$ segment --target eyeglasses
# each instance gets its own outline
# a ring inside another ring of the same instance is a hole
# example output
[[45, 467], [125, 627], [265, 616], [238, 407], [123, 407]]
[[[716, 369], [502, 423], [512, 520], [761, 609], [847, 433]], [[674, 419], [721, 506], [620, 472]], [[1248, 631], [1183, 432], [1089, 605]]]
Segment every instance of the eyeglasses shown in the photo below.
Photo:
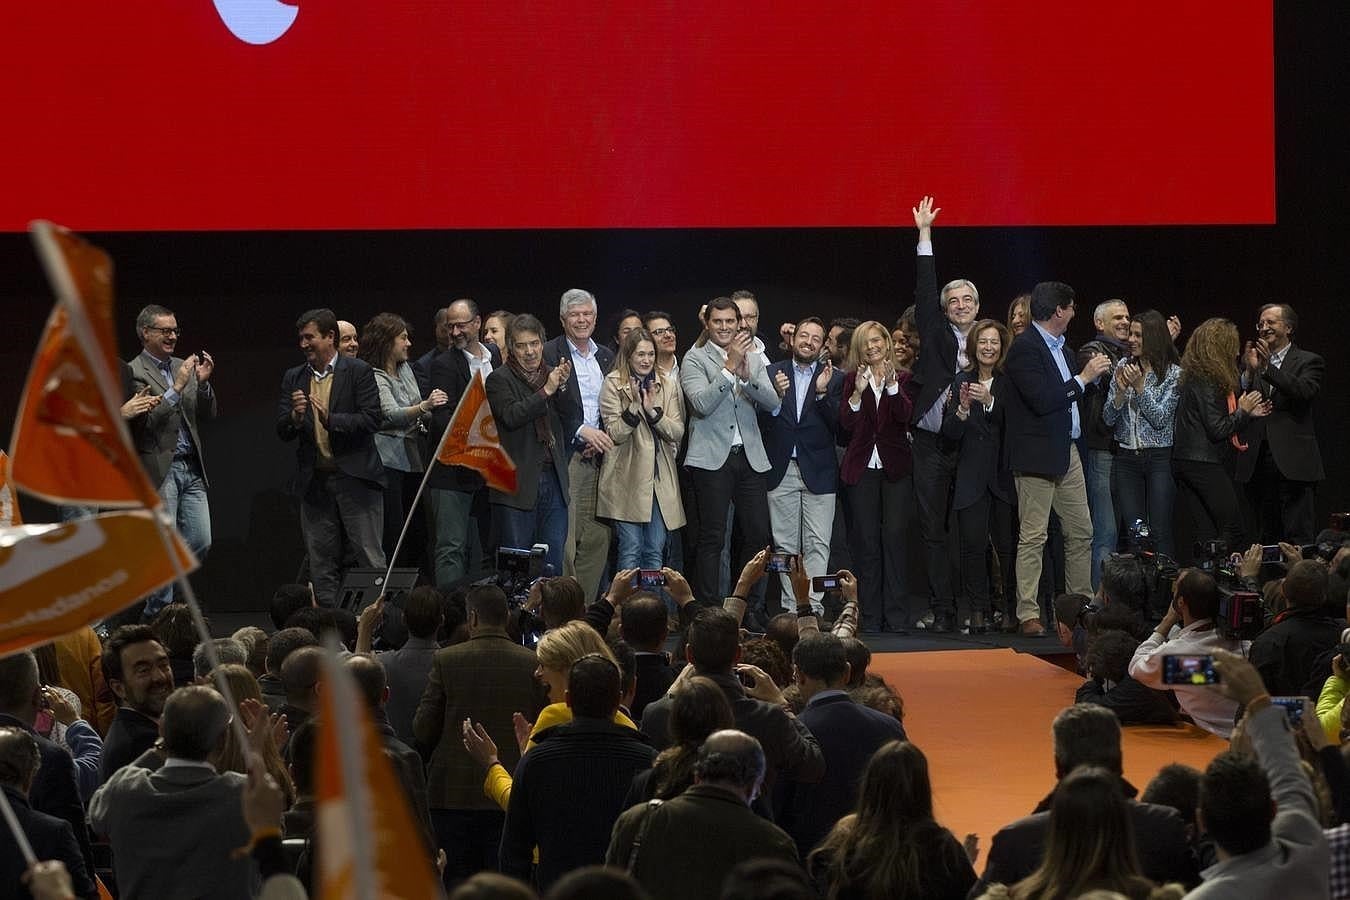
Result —
[[668, 327], [653, 329], [649, 333], [655, 337], [662, 337], [668, 334], [673, 336], [677, 330], [673, 327]]
[[147, 331], [158, 332], [166, 336], [174, 335], [175, 336], [181, 336], [183, 333], [182, 329], [177, 327], [153, 327], [153, 326], [146, 329]]

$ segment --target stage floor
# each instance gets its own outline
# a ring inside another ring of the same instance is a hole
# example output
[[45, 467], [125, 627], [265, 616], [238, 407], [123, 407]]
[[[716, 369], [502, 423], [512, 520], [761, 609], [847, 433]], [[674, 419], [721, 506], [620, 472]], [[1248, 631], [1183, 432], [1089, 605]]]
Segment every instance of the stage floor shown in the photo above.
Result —
[[[993, 834], [1002, 826], [1030, 813], [1055, 783], [1051, 723], [1058, 711], [1071, 704], [1081, 679], [1052, 662], [1027, 653], [992, 648], [980, 650], [875, 653], [870, 667], [893, 685], [904, 699], [906, 732], [928, 757], [937, 819], [960, 838], [971, 832], [979, 834], [981, 854], [975, 865], [980, 872]], [[1161, 766], [1177, 761], [1203, 770], [1213, 756], [1227, 748], [1226, 742], [1190, 725], [1173, 728], [1132, 726], [1124, 729], [1123, 759], [1126, 778], [1141, 791]], [[1048, 650], [1059, 645], [1051, 639], [1035, 639]]]

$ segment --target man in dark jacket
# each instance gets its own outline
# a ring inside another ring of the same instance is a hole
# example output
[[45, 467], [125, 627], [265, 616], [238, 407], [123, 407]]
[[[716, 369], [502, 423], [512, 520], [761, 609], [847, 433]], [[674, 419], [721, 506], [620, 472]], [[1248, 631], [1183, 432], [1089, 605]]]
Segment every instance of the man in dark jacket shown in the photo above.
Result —
[[1319, 694], [1323, 677], [1313, 678], [1317, 658], [1337, 645], [1346, 622], [1328, 617], [1324, 610], [1328, 572], [1321, 563], [1303, 559], [1292, 566], [1281, 584], [1287, 608], [1277, 616], [1273, 624], [1254, 640], [1249, 651], [1249, 660], [1257, 669], [1271, 694], [1276, 696], [1305, 694], [1315, 700]]
[[118, 710], [105, 738], [99, 779], [105, 783], [116, 770], [136, 759], [153, 745], [159, 736], [159, 718], [168, 695], [174, 688], [172, 671], [167, 653], [148, 625], [127, 625], [115, 630], [104, 646], [101, 660], [103, 672], [109, 686], [118, 699]]
[[621, 679], [619, 669], [609, 658], [590, 653], [573, 664], [569, 674], [566, 698], [574, 720], [536, 734], [536, 746], [525, 754], [516, 766], [500, 851], [501, 872], [525, 880], [529, 878], [533, 847], [538, 847], [537, 883], [542, 892], [561, 876], [574, 869], [603, 862], [615, 820], [623, 810], [623, 801], [634, 775], [650, 767], [656, 754], [640, 733], [612, 721], [620, 703]]
[[677, 675], [664, 646], [667, 637], [669, 618], [665, 604], [653, 594], [640, 592], [627, 599], [622, 605], [620, 613], [620, 635], [633, 649], [636, 655], [636, 689], [631, 708], [633, 718], [640, 721], [647, 704], [664, 697]]

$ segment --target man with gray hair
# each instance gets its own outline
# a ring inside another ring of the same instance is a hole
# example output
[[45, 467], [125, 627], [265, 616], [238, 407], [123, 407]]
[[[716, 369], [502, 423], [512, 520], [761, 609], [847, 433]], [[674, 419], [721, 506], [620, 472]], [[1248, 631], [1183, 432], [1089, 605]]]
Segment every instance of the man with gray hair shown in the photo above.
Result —
[[[173, 355], [182, 334], [173, 311], [154, 303], [141, 309], [135, 323], [143, 351], [129, 362], [133, 392], [161, 400], [145, 414], [128, 421], [140, 461], [183, 537], [198, 559], [203, 559], [211, 544], [211, 527], [200, 425], [217, 416], [217, 402], [210, 379], [214, 371], [214, 359], [204, 349], [185, 358]], [[172, 583], [146, 598], [144, 616], [148, 620], [171, 601], [174, 592]]]
[[[218, 638], [212, 640], [218, 661], [220, 665], [232, 664], [248, 665], [248, 650], [241, 641], [231, 638]], [[206, 642], [201, 642], [194, 649], [192, 656], [194, 678], [197, 683], [206, 683], [212, 670], [212, 664], [207, 652]]]
[[[791, 838], [780, 828], [752, 811], [750, 804], [761, 787], [765, 771], [765, 756], [759, 741], [741, 731], [725, 730], [710, 734], [698, 752], [694, 769], [694, 784], [677, 797], [665, 802], [657, 800], [628, 809], [616, 822], [606, 857], [606, 865], [626, 868], [656, 900], [719, 896], [725, 876], [743, 860], [769, 858], [798, 863], [797, 850]], [[707, 841], [708, 834], [717, 834], [716, 841]]]
[[569, 491], [568, 516], [568, 533], [563, 552], [563, 573], [578, 578], [588, 602], [595, 599], [606, 564], [612, 528], [596, 518], [599, 473], [603, 455], [613, 449], [613, 440], [604, 432], [599, 413], [599, 395], [605, 377], [614, 365], [614, 354], [606, 347], [598, 345], [592, 338], [598, 313], [595, 297], [587, 291], [573, 287], [563, 294], [558, 308], [563, 333], [544, 345], [544, 362], [555, 367], [562, 358], [570, 359], [571, 371], [560, 392], [558, 407], [567, 443]]
[[[1116, 549], [1118, 537], [1118, 518], [1113, 504], [1111, 487], [1113, 464], [1116, 447], [1112, 428], [1104, 423], [1102, 413], [1107, 391], [1106, 376], [1099, 376], [1096, 389], [1086, 394], [1082, 403], [1083, 429], [1087, 451], [1083, 463], [1093, 534], [1091, 554], [1091, 584], [1094, 592], [1100, 584], [1102, 562]], [[1110, 361], [1113, 371], [1122, 358], [1129, 354], [1130, 313], [1125, 302], [1119, 299], [1109, 299], [1098, 304], [1092, 315], [1097, 335], [1078, 350], [1078, 358], [1080, 369], [1095, 354], [1105, 355]]]
[[228, 705], [212, 687], [197, 685], [180, 688], [167, 699], [160, 724], [165, 761], [157, 771], [131, 764], [122, 768], [91, 798], [90, 823], [96, 832], [110, 839], [118, 888], [123, 897], [174, 897], [189, 889], [202, 898], [235, 898], [255, 894], [258, 880], [253, 861], [234, 852], [250, 843], [251, 831], [242, 814], [241, 799], [247, 777], [235, 772], [218, 773], [213, 761], [224, 745], [231, 717]]

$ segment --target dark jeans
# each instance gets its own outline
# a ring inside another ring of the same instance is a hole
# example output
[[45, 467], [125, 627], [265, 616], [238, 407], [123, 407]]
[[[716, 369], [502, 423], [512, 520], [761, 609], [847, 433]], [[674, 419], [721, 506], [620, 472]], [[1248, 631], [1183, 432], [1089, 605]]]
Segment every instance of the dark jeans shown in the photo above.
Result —
[[865, 469], [858, 483], [846, 488], [852, 517], [849, 532], [858, 586], [860, 627], [862, 631], [900, 630], [912, 623], [907, 607], [907, 585], [905, 577], [905, 533], [914, 503], [914, 486], [912, 477], [907, 475], [896, 481], [887, 481], [881, 469]]
[[1268, 443], [1262, 443], [1255, 470], [1245, 489], [1255, 519], [1254, 536], [1261, 544], [1273, 544], [1280, 541], [1286, 541], [1296, 545], [1310, 544], [1316, 536], [1314, 483], [1288, 480], [1280, 472], [1270, 452]]
[[[716, 604], [722, 599], [719, 590], [720, 559], [725, 540], [728, 504], [734, 503], [734, 533], [731, 577], [733, 585], [748, 559], [772, 542], [765, 477], [754, 471], [742, 451], [733, 450], [721, 468], [713, 471], [689, 467], [685, 472], [693, 476], [697, 498], [699, 524], [697, 537], [695, 581], [691, 585], [697, 600]], [[761, 593], [759, 605], [763, 604]]]
[[1172, 471], [1170, 446], [1137, 450], [1120, 448], [1115, 456], [1113, 468], [1113, 489], [1116, 495], [1118, 515], [1127, 533], [1138, 519], [1148, 524], [1157, 550], [1169, 556], [1174, 556], [1173, 517], [1176, 489]]
[[[423, 472], [406, 472], [385, 467], [385, 477], [382, 544], [388, 565], [412, 502], [423, 477]], [[402, 567], [413, 567], [421, 569], [426, 561], [427, 533], [427, 515], [424, 509], [412, 517], [397, 562]], [[427, 498], [424, 491], [422, 502], [426, 506]]]
[[544, 467], [538, 474], [538, 492], [535, 507], [529, 510], [522, 510], [502, 504], [494, 504], [494, 524], [499, 546], [527, 549], [535, 543], [546, 543], [549, 549], [544, 561], [552, 568], [552, 575], [561, 575], [563, 571], [563, 553], [568, 531], [567, 512], [568, 497], [562, 490], [556, 473], [552, 467]]
[[[1173, 459], [1172, 466], [1181, 512], [1189, 519], [1193, 540], [1199, 542], [1220, 538], [1225, 542], [1230, 551], [1242, 551], [1242, 524], [1238, 500], [1233, 483], [1220, 463]], [[1179, 562], [1184, 565], [1192, 562], [1193, 553], [1187, 547], [1179, 557]]]
[[1012, 505], [987, 492], [971, 506], [957, 511], [961, 566], [961, 592], [972, 614], [982, 611], [986, 623], [991, 622], [992, 610], [990, 574], [986, 551], [991, 543], [997, 556], [1004, 587], [1004, 610], [1009, 622], [1016, 619], [1015, 557], [1016, 553], [1016, 525]]
[[355, 552], [357, 565], [368, 568], [383, 568], [387, 562], [379, 540], [383, 516], [382, 486], [339, 472], [316, 471], [300, 504], [302, 534], [308, 555], [310, 575], [319, 605], [330, 607], [337, 604], [340, 584], [344, 532]]
[[467, 810], [431, 809], [430, 812], [437, 842], [447, 855], [447, 862], [443, 875], [443, 883], [448, 892], [460, 882], [481, 871], [497, 871], [500, 840], [506, 814], [498, 810]]
[[913, 433], [913, 489], [917, 499], [920, 528], [925, 547], [931, 606], [934, 614], [954, 614], [955, 602], [947, 526], [951, 503], [951, 491], [957, 463], [957, 447], [949, 447], [937, 434], [916, 428]]

